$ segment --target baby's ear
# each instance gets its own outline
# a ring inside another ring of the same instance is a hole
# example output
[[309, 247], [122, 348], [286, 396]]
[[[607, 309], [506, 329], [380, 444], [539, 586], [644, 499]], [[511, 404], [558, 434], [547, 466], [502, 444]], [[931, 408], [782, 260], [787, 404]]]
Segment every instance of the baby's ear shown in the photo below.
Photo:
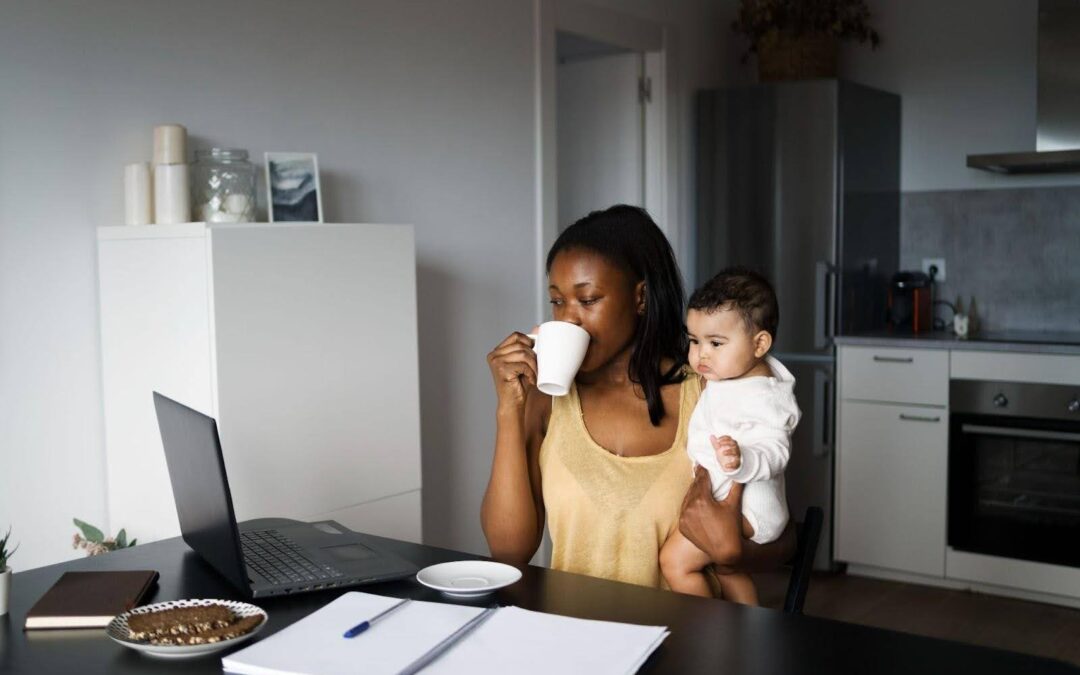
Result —
[[773, 340], [771, 334], [767, 331], [761, 330], [753, 337], [755, 358], [763, 358], [771, 348]]

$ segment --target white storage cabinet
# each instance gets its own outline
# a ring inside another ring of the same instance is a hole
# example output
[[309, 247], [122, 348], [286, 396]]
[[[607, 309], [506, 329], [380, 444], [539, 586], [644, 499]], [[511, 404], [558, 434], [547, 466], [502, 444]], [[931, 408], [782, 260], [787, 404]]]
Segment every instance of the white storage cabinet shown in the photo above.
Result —
[[155, 390], [216, 418], [238, 519], [273, 516], [307, 519], [332, 518], [353, 529], [414, 541], [421, 540], [421, 483], [414, 234], [410, 226], [343, 224], [267, 224], [193, 225], [104, 227], [98, 229], [101, 333], [108, 490], [108, 527], [147, 541], [178, 535], [179, 529], [151, 395]]

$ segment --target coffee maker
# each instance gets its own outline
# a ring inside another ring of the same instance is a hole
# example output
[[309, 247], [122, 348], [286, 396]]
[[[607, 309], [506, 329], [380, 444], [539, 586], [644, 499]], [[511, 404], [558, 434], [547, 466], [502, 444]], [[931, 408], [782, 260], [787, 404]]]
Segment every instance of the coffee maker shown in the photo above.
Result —
[[932, 331], [933, 325], [933, 279], [922, 271], [900, 271], [893, 275], [889, 286], [887, 304], [887, 322], [890, 330], [901, 332], [920, 333]]

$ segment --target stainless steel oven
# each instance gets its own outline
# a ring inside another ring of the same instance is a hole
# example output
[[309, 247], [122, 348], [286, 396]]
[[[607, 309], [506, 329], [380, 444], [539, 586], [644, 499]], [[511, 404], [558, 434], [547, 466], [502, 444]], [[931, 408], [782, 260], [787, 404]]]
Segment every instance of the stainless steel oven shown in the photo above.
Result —
[[1080, 387], [972, 380], [952, 380], [950, 387], [950, 422], [948, 500], [948, 545], [956, 550], [1075, 567], [1080, 567]]

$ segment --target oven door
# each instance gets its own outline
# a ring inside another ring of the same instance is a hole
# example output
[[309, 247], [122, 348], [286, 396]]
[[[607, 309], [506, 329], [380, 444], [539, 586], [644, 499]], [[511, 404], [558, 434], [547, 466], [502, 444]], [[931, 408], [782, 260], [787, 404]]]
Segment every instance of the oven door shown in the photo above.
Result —
[[1080, 567], [1080, 423], [1073, 422], [957, 413], [950, 417], [948, 524], [948, 545], [962, 551], [1076, 567]]

